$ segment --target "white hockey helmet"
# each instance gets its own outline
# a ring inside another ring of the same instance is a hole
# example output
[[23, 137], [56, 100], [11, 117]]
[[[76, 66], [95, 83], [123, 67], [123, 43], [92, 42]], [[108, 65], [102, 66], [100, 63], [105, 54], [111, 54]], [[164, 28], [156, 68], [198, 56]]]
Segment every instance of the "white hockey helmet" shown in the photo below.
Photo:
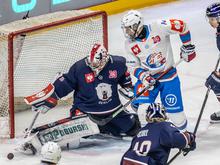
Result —
[[103, 45], [99, 43], [95, 43], [93, 46], [91, 51], [87, 59], [88, 59], [88, 64], [92, 70], [98, 74], [104, 67], [108, 61], [109, 59], [109, 55], [106, 49]]
[[46, 162], [53, 163], [57, 164], [61, 158], [61, 150], [60, 146], [57, 143], [53, 142], [48, 142], [44, 144], [41, 150], [41, 157], [42, 157], [41, 161]]
[[158, 103], [151, 103], [148, 107], [146, 111], [146, 121], [151, 123], [154, 122], [161, 122], [166, 120], [167, 118], [165, 108], [162, 104]]
[[121, 27], [124, 33], [125, 37], [133, 40], [135, 38], [139, 35], [143, 28], [143, 17], [141, 13], [139, 11], [135, 10], [130, 10], [128, 13], [123, 16], [121, 23]]

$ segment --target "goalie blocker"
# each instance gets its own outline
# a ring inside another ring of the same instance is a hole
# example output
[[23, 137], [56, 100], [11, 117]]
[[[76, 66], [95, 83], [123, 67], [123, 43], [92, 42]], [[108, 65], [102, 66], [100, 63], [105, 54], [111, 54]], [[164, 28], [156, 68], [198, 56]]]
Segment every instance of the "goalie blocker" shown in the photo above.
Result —
[[54, 86], [50, 83], [48, 86], [41, 91], [37, 93], [30, 96], [24, 98], [24, 100], [27, 104], [32, 106], [32, 110], [35, 111], [40, 111], [41, 113], [45, 113], [49, 110], [56, 106], [58, 101], [58, 98], [56, 94], [55, 95], [55, 90]]

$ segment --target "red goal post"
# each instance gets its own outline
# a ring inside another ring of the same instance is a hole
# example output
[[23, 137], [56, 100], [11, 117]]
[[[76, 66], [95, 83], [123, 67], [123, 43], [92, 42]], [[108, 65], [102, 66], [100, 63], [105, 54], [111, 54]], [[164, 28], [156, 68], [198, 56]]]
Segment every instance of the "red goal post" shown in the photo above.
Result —
[[6, 137], [15, 138], [15, 111], [22, 109], [24, 104], [23, 97], [30, 95], [39, 91], [44, 88], [47, 84], [53, 80], [57, 72], [67, 72], [69, 68], [72, 64], [88, 55], [92, 45], [96, 42], [102, 42], [108, 49], [107, 20], [107, 15], [105, 12], [101, 11], [96, 12], [87, 10], [75, 10], [71, 11], [67, 11], [52, 13], [17, 21], [0, 26], [0, 68], [1, 72], [0, 77], [0, 137]]

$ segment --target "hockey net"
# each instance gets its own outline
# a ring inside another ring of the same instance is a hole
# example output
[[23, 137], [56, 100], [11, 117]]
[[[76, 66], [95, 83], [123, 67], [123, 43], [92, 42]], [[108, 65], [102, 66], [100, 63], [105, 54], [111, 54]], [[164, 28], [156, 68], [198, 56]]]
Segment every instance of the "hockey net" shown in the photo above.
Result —
[[15, 138], [15, 126], [14, 117], [15, 112], [26, 108], [22, 98], [42, 90], [50, 81], [51, 83], [58, 72], [67, 72], [70, 66], [77, 61], [88, 55], [92, 45], [96, 42], [102, 42], [107, 48], [107, 17], [106, 13], [101, 11], [97, 12], [86, 10], [80, 10], [76, 11], [72, 11], [58, 12], [17, 21], [0, 26], [0, 96], [0, 137], [6, 137]]

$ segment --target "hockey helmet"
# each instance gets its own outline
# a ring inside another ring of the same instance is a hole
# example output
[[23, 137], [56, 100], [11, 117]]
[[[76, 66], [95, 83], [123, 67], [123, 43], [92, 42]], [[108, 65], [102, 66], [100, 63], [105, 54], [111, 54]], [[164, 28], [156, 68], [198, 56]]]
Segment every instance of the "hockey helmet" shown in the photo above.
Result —
[[59, 145], [57, 143], [53, 142], [48, 142], [44, 144], [41, 150], [41, 154], [42, 158], [41, 161], [44, 162], [54, 163], [57, 164], [61, 158], [61, 149]]
[[220, 3], [215, 3], [211, 4], [211, 5], [207, 7], [206, 11], [206, 15], [210, 24], [213, 28], [217, 28], [219, 27], [220, 19]]
[[147, 122], [151, 123], [152, 122], [161, 122], [166, 120], [167, 118], [165, 110], [165, 108], [162, 104], [158, 103], [151, 103], [148, 107], [146, 111], [146, 118]]
[[141, 13], [139, 11], [135, 10], [130, 10], [128, 13], [123, 16], [121, 23], [121, 27], [124, 33], [125, 37], [133, 40], [134, 39], [139, 35], [143, 28], [143, 17]]
[[93, 46], [91, 51], [87, 59], [88, 59], [88, 64], [93, 71], [97, 73], [99, 73], [104, 67], [108, 61], [109, 60], [109, 56], [107, 51], [105, 47], [101, 44], [99, 43], [95, 43]]
[[209, 5], [206, 10], [206, 16], [209, 17], [219, 17], [220, 15], [220, 3], [214, 3], [210, 5]]

